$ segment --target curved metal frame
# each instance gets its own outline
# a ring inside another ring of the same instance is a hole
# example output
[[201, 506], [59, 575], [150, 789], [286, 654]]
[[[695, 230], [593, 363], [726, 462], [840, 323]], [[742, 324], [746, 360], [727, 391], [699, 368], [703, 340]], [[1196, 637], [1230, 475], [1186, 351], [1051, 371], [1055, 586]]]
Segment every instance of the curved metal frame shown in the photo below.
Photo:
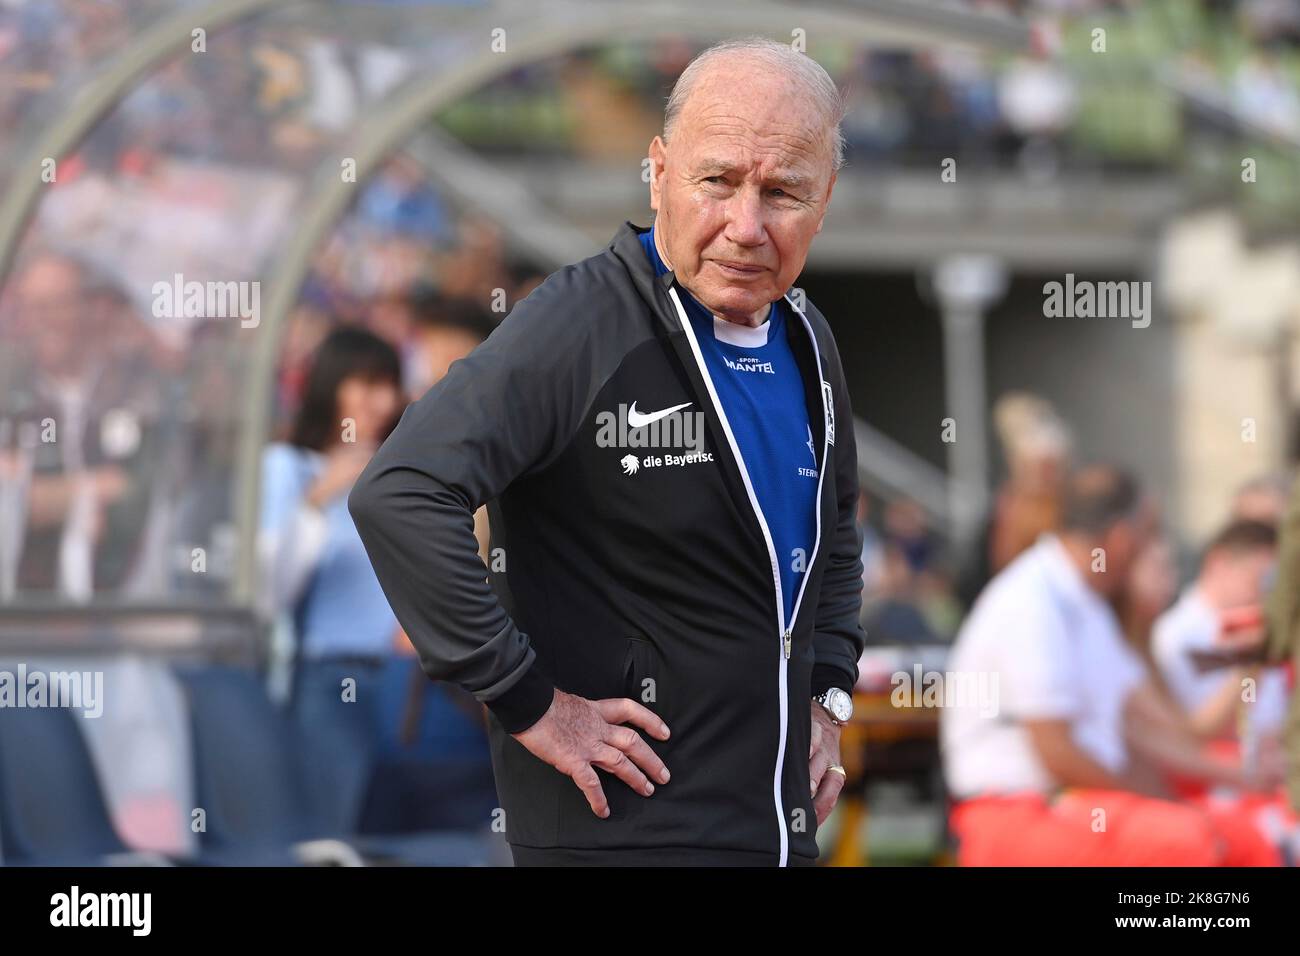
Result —
[[[286, 316], [295, 303], [313, 253], [350, 201], [355, 187], [442, 107], [508, 71], [583, 45], [635, 36], [639, 39], [682, 34], [705, 37], [734, 35], [740, 22], [749, 31], [786, 31], [798, 26], [814, 37], [819, 34], [860, 42], [943, 43], [998, 49], [1022, 48], [1028, 35], [1025, 25], [980, 14], [918, 6], [898, 0], [860, 0], [852, 4], [828, 2], [796, 10], [768, 1], [702, 8], [686, 0], [656, 8], [654, 19], [647, 22], [645, 8], [630, 3], [550, 5], [540, 19], [526, 3], [504, 3], [484, 9], [475, 20], [484, 27], [499, 26], [503, 14], [530, 13], [511, 26], [516, 36], [506, 53], [492, 53], [446, 66], [449, 76], [422, 76], [408, 84], [387, 106], [356, 127], [343, 149], [318, 163], [294, 237], [271, 267], [271, 289], [253, 357], [235, 479], [239, 494], [236, 519], [241, 551], [231, 596], [239, 604], [251, 604], [256, 576], [256, 519], [260, 495], [258, 477], [261, 451], [268, 436], [273, 376]], [[275, 7], [283, 0], [216, 0], [195, 11], [183, 11], [158, 24], [86, 82], [71, 109], [39, 138], [16, 168], [36, 167], [44, 157], [65, 155], [104, 113], [115, 106], [144, 71], [185, 46], [194, 28], [215, 29]], [[6, 279], [16, 244], [40, 192], [39, 179], [19, 180], [0, 204], [0, 284]], [[339, 173], [339, 160], [346, 156], [356, 161], [356, 182], [344, 183]]]
[[[640, 38], [680, 34], [686, 29], [694, 35], [733, 35], [736, 21], [722, 9], [694, 10], [681, 22], [661, 17], [647, 25], [641, 8], [607, 6], [575, 9], [582, 19], [557, 25], [553, 9], [544, 20], [525, 21], [512, 29], [535, 27], [525, 40], [512, 43], [507, 53], [488, 53], [472, 61], [455, 63], [449, 76], [422, 78], [407, 87], [384, 111], [356, 129], [350, 140], [356, 149], [342, 154], [356, 160], [356, 182], [344, 183], [338, 173], [338, 156], [321, 163], [301, 226], [272, 271], [272, 287], [259, 331], [261, 336], [255, 356], [238, 464], [237, 540], [244, 542], [233, 595], [237, 601], [251, 601], [256, 577], [256, 551], [253, 545], [260, 492], [257, 477], [261, 452], [268, 438], [271, 390], [285, 317], [293, 306], [310, 264], [310, 257], [352, 197], [353, 190], [398, 146], [440, 109], [492, 79], [518, 67], [588, 43], [633, 34]], [[811, 34], [819, 25], [834, 29], [838, 39], [878, 40], [878, 24], [862, 22], [866, 9], [823, 10], [812, 8], [798, 11]], [[789, 28], [791, 11], [767, 3], [744, 7], [750, 28]], [[917, 9], [889, 3], [894, 15], [916, 14]]]
[[45, 158], [59, 159], [84, 138], [92, 125], [116, 105], [146, 71], [190, 42], [193, 29], [214, 30], [274, 6], [283, 0], [215, 0], [196, 10], [179, 12], [152, 27], [110, 62], [91, 74], [72, 98], [70, 107], [53, 122], [15, 164], [14, 170], [32, 169], [31, 177], [15, 176], [9, 192], [0, 202], [0, 285], [6, 279], [17, 242], [44, 184], [34, 172]]

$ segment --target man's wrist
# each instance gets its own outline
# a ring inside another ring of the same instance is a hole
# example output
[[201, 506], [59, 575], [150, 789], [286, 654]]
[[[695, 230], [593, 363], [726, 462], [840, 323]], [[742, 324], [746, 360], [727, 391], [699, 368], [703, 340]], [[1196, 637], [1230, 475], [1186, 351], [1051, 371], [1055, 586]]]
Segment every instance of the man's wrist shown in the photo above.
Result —
[[832, 688], [838, 688], [850, 694], [856, 681], [856, 674], [851, 677], [840, 667], [829, 664], [815, 664], [811, 676], [812, 697], [817, 698]]
[[502, 725], [506, 732], [513, 735], [526, 731], [539, 721], [549, 709], [554, 699], [555, 686], [538, 665], [535, 658], [514, 684], [507, 690], [495, 698], [484, 703]]

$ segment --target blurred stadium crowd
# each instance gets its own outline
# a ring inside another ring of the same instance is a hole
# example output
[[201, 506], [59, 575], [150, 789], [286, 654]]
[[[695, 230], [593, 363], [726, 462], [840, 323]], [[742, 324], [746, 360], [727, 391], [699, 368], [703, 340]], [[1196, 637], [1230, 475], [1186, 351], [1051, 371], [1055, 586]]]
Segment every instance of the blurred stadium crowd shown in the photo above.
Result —
[[[448, 200], [416, 156], [401, 151], [383, 163], [316, 253], [279, 345], [270, 443], [262, 457], [258, 610], [273, 636], [268, 697], [225, 673], [171, 672], [146, 654], [120, 654], [107, 664], [109, 692], [137, 706], [83, 727], [90, 750], [48, 770], [102, 791], [118, 844], [99, 826], [60, 840], [3, 830], [3, 855], [14, 863], [137, 849], [183, 855], [201, 850], [219, 861], [278, 860], [268, 848], [323, 835], [485, 830], [495, 803], [479, 707], [462, 693], [427, 684], [378, 588], [343, 502], [348, 488], [406, 403], [419, 397], [544, 278], [544, 270], [510, 250], [497, 224]], [[242, 40], [166, 61], [95, 125], [36, 210], [0, 294], [0, 612], [8, 604], [217, 603], [228, 593], [237, 559], [231, 498], [250, 340], [230, 319], [157, 319], [151, 289], [160, 278], [261, 276], [293, 228], [309, 175], [371, 109], [417, 71], [416, 58], [460, 56], [454, 39], [414, 51], [397, 43], [350, 44], [325, 18], [310, 31], [289, 17], [282, 23], [229, 26]], [[821, 62], [856, 97], [844, 125], [850, 170], [935, 165], [943, 156], [1049, 179], [1076, 168], [1177, 170], [1187, 159], [1176, 89], [1192, 90], [1230, 122], [1282, 137], [1300, 136], [1300, 5], [1284, 0], [973, 0], [970, 6], [1029, 19], [1033, 46], [1022, 55], [992, 58], [959, 51], [832, 48]], [[864, 699], [889, 698], [893, 676], [919, 662], [941, 662], [979, 594], [997, 574], [1063, 524], [1070, 468], [1078, 462], [1069, 411], [1030, 393], [999, 395], [992, 411], [1004, 475], [976, 541], [959, 548], [910, 497], [863, 493], [864, 626], [869, 640], [859, 691]], [[664, 93], [700, 44], [682, 38], [587, 49], [515, 71], [440, 113], [438, 126], [483, 155], [635, 164], [660, 126]], [[1285, 706], [1277, 672], [1264, 679], [1258, 720], [1241, 720], [1223, 693], [1246, 671], [1190, 672], [1177, 617], [1199, 574], [1249, 577], [1216, 612], [1265, 600], [1265, 573], [1239, 561], [1274, 558], [1291, 476], [1271, 473], [1225, 493], [1232, 519], [1200, 561], [1198, 543], [1155, 535], [1135, 558], [1120, 610], [1126, 638], [1154, 680], [1188, 716], [1218, 700], [1201, 729], [1206, 748], [1274, 766]], [[49, 122], [62, 97], [175, 4], [159, 0], [0, 0], [0, 136], [18, 143]], [[945, 849], [938, 729], [930, 720], [915, 737], [876, 727], [858, 739], [857, 788], [832, 830], [837, 861], [860, 862], [854, 801], [896, 777], [941, 821], [926, 855]], [[65, 733], [0, 717], [0, 813], [17, 813], [17, 770], [33, 758], [23, 736], [48, 732], [51, 751], [76, 751]], [[252, 780], [287, 751], [240, 752], [268, 728], [305, 739], [302, 778], [221, 797], [215, 778]], [[482, 848], [354, 842], [379, 859], [481, 860]], [[1279, 801], [1250, 803], [1277, 852], [1294, 853], [1295, 822]], [[232, 819], [213, 836], [195, 836], [186, 808], [225, 802]], [[1111, 58], [1100, 68], [1076, 23], [1104, 24]], [[354, 677], [363, 709], [328, 706], [344, 677]], [[20, 175], [7, 153], [0, 161], [0, 190]], [[53, 803], [43, 818], [100, 812]], [[287, 822], [303, 815], [294, 801], [313, 802], [313, 826]], [[346, 441], [327, 426], [343, 418], [356, 424]], [[46, 419], [59, 423], [56, 444], [39, 440]], [[248, 719], [218, 733], [236, 710]]]

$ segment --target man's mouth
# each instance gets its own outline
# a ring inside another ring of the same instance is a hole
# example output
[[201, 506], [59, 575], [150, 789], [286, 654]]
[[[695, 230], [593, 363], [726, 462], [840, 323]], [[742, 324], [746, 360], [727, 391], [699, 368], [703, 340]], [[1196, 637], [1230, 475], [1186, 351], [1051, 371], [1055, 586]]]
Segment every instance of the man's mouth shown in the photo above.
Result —
[[725, 271], [737, 275], [747, 275], [751, 276], [765, 271], [765, 267], [760, 265], [724, 260], [713, 260], [716, 265]]

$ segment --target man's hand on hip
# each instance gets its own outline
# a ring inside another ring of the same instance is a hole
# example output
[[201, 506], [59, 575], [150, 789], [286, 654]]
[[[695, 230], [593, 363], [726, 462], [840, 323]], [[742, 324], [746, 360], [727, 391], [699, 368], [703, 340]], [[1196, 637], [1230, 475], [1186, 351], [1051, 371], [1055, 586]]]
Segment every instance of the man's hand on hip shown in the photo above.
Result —
[[612, 773], [641, 795], [650, 796], [655, 790], [650, 778], [660, 783], [669, 782], [669, 771], [637, 731], [620, 724], [633, 723], [662, 741], [669, 737], [669, 727], [647, 708], [627, 698], [613, 698], [594, 701], [556, 690], [550, 707], [540, 720], [523, 732], [513, 736], [533, 754], [571, 778], [584, 793], [594, 813], [603, 819], [609, 815], [608, 804], [595, 767]]
[[[811, 788], [814, 799], [814, 808], [819, 825], [825, 822], [836, 802], [845, 782], [845, 777], [842, 772], [839, 742], [841, 728], [833, 723], [830, 716], [821, 705], [813, 700], [810, 742], [809, 767]], [[832, 767], [841, 768], [833, 771]]]

